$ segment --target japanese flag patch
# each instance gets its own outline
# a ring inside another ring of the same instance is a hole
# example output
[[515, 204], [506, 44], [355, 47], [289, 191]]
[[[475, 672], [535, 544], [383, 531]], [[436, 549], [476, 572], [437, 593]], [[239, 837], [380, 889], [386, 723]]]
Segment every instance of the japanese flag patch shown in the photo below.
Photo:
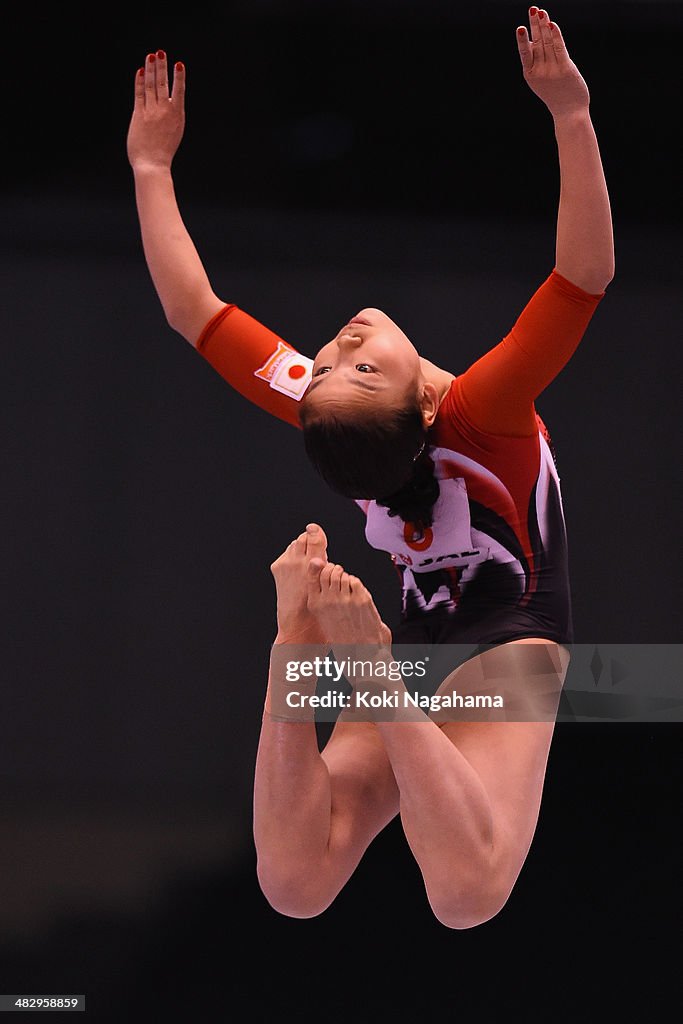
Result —
[[300, 354], [283, 342], [279, 342], [277, 348], [260, 368], [254, 371], [254, 376], [267, 382], [271, 388], [298, 401], [302, 398], [312, 378], [313, 360]]

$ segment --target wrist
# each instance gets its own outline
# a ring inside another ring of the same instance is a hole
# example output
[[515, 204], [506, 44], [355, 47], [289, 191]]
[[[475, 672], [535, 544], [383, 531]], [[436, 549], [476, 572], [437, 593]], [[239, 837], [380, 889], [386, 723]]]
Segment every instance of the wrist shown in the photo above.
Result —
[[171, 162], [158, 162], [147, 160], [137, 160], [131, 165], [134, 177], [167, 177], [171, 176]]
[[575, 125], [590, 124], [591, 120], [590, 113], [588, 105], [571, 109], [558, 113], [553, 113], [553, 120], [556, 128], [570, 127]]

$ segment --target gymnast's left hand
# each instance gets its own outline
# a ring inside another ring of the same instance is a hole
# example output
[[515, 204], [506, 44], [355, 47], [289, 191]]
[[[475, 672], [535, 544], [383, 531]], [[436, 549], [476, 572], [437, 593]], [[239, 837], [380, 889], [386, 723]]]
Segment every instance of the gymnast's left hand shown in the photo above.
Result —
[[516, 36], [525, 81], [536, 95], [542, 100], [556, 119], [566, 115], [588, 110], [590, 99], [588, 87], [575, 64], [569, 57], [559, 26], [549, 19], [547, 11], [530, 6], [529, 15], [531, 39], [522, 25], [517, 29]]

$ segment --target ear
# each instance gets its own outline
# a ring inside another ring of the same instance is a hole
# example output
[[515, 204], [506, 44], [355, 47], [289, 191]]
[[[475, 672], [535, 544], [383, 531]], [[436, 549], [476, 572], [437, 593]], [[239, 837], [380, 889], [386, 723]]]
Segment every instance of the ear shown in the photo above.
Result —
[[437, 389], [433, 383], [429, 382], [423, 382], [422, 391], [419, 402], [422, 413], [423, 424], [426, 430], [433, 425], [439, 406], [439, 397]]

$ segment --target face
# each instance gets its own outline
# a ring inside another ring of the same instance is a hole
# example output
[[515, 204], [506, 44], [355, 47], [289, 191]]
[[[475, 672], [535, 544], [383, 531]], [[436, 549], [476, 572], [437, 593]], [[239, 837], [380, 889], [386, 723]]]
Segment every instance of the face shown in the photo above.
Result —
[[370, 404], [374, 408], [384, 405], [388, 410], [404, 404], [408, 396], [416, 393], [421, 375], [420, 358], [412, 343], [396, 324], [380, 309], [366, 308], [359, 312], [352, 322], [343, 327], [335, 338], [320, 349], [314, 361], [312, 379], [304, 398], [307, 407], [322, 411], [326, 409], [358, 410], [361, 414]]

